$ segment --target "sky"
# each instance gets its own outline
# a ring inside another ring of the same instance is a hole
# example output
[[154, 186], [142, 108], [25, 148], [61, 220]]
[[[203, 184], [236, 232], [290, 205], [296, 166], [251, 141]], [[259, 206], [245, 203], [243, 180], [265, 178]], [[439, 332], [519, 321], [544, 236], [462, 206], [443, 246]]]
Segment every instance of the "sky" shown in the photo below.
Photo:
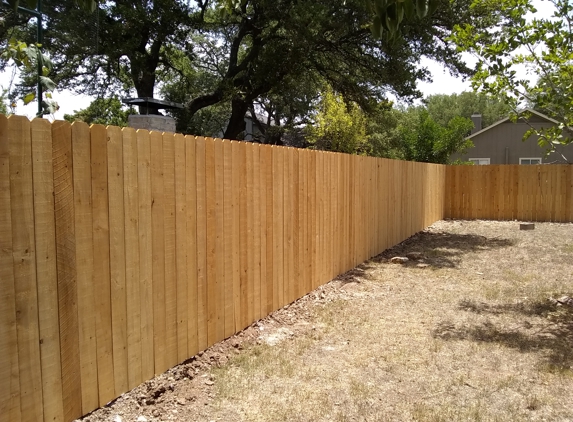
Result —
[[[444, 66], [438, 63], [428, 59], [423, 59], [420, 65], [428, 68], [432, 75], [432, 83], [420, 82], [418, 86], [424, 97], [435, 94], [451, 94], [472, 90], [470, 80], [465, 80], [451, 76]], [[78, 95], [66, 90], [54, 92], [53, 97], [60, 107], [60, 109], [54, 116], [50, 116], [50, 120], [59, 120], [63, 119], [64, 114], [70, 114], [76, 111], [87, 107], [93, 99], [91, 97]], [[27, 116], [32, 119], [37, 111], [37, 103], [33, 102], [25, 106], [20, 100], [15, 113]], [[538, 10], [537, 17], [547, 17], [551, 16], [553, 8], [549, 7], [549, 1], [538, 0], [534, 0], [534, 4]], [[0, 86], [7, 88], [9, 84], [11, 76], [10, 72], [0, 73]], [[466, 61], [473, 67], [471, 57], [467, 56]]]

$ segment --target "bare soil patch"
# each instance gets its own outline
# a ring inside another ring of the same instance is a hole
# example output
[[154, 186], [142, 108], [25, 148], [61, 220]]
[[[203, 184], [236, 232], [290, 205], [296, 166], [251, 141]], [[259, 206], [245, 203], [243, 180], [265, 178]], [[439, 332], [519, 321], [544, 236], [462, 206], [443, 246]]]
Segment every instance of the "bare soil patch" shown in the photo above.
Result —
[[[82, 421], [384, 421], [573, 421], [573, 307], [549, 300], [567, 295], [573, 297], [573, 224], [536, 223], [535, 231], [519, 231], [519, 222], [463, 221], [441, 221], [232, 337], [124, 395], [106, 407], [84, 417]], [[391, 257], [411, 256], [405, 264], [390, 263]]]

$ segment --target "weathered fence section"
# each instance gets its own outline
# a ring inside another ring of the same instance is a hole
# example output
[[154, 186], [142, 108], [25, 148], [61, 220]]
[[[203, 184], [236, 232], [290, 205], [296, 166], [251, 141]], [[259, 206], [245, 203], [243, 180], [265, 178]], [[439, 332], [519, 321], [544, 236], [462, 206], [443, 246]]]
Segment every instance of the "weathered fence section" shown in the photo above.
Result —
[[447, 166], [446, 173], [445, 204], [444, 214], [446, 218], [461, 219], [481, 219], [504, 220], [573, 222], [573, 166], [567, 165], [486, 165], [484, 166]]
[[443, 217], [445, 166], [396, 161], [146, 131], [62, 122], [0, 116], [0, 421], [70, 421], [106, 403], [144, 381], [238, 331]]

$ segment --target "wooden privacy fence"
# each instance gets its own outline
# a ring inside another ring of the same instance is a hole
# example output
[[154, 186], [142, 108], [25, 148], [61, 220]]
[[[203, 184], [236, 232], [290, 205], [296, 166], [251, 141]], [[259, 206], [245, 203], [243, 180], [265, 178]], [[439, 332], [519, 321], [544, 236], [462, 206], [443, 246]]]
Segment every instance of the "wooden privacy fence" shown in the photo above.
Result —
[[504, 220], [573, 222], [573, 166], [569, 165], [487, 165], [485, 166], [447, 166], [446, 174], [445, 205], [444, 213], [446, 218], [463, 219], [481, 219]]
[[0, 421], [70, 421], [106, 403], [144, 381], [238, 331], [443, 217], [445, 166], [440, 166], [194, 137], [83, 124], [0, 116]]

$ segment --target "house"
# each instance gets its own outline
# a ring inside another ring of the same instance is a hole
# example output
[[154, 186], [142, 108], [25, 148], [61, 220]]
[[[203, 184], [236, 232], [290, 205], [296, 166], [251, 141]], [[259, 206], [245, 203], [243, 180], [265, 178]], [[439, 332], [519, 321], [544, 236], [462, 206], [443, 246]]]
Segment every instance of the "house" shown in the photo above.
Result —
[[474, 146], [465, 152], [452, 155], [451, 160], [471, 161], [475, 164], [528, 164], [573, 163], [573, 144], [565, 146], [561, 145], [557, 146], [556, 151], [546, 156], [544, 149], [537, 144], [538, 137], [533, 135], [523, 142], [523, 136], [532, 126], [537, 129], [555, 126], [560, 123], [549, 117], [531, 109], [524, 110], [530, 113], [530, 117], [527, 122], [523, 119], [518, 119], [515, 123], [508, 117], [482, 129], [482, 118], [480, 114], [471, 115], [475, 127], [471, 135], [466, 138], [473, 140]]

